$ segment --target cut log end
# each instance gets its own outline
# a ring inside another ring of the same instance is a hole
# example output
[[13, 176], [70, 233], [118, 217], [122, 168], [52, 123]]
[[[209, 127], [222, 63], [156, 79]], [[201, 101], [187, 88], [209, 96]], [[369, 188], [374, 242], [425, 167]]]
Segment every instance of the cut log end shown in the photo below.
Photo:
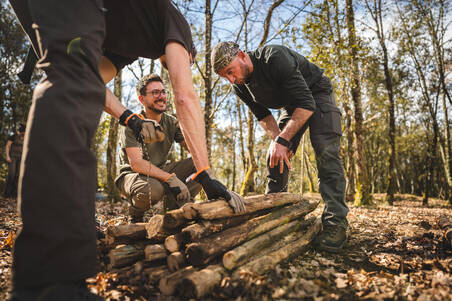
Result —
[[167, 261], [168, 269], [172, 272], [174, 272], [186, 266], [186, 260], [184, 254], [180, 252], [174, 252], [167, 257]]
[[205, 260], [208, 256], [209, 255], [205, 253], [203, 248], [197, 243], [193, 243], [188, 245], [187, 246], [185, 253], [186, 251], [187, 260], [191, 265], [195, 266], [199, 266], [205, 264]]

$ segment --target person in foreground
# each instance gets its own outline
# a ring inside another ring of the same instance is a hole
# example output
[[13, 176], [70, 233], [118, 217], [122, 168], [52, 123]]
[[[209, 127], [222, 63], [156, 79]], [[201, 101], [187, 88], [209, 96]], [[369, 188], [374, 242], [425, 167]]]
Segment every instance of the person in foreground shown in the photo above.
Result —
[[[157, 121], [165, 135], [164, 139], [151, 144], [142, 145], [135, 140], [132, 130], [122, 127], [119, 134], [120, 154], [119, 153], [120, 165], [119, 175], [115, 181], [122, 194], [130, 199], [129, 213], [133, 223], [142, 222], [145, 211], [160, 201], [165, 196], [168, 200], [164, 210], [175, 209], [192, 200], [201, 190], [201, 186], [193, 180], [184, 185], [185, 179], [197, 171], [191, 158], [166, 164], [173, 142], [179, 143], [182, 147], [186, 147], [182, 133], [176, 118], [166, 113], [167, 107], [167, 91], [163, 85], [162, 79], [157, 74], [152, 74], [142, 77], [135, 88], [140, 102], [145, 109], [141, 114], [147, 118]], [[147, 148], [143, 153], [142, 147]]]
[[[213, 68], [216, 73], [230, 82], [235, 93], [251, 110], [272, 140], [267, 153], [268, 183], [266, 193], [287, 191], [291, 158], [295, 153], [305, 131], [309, 126], [311, 143], [315, 151], [320, 184], [319, 189], [325, 204], [325, 208], [322, 217], [323, 231], [314, 239], [314, 244], [318, 249], [333, 252], [340, 252], [346, 241], [347, 217], [348, 209], [344, 201], [345, 193], [345, 179], [339, 152], [341, 132], [340, 111], [336, 105], [331, 81], [323, 73], [323, 69], [310, 62], [303, 56], [284, 46], [269, 45], [250, 52], [243, 52], [235, 42], [221, 42], [214, 47], [211, 58]], [[277, 122], [269, 109], [283, 109]]]
[[[9, 0], [39, 59], [37, 66], [45, 72], [45, 76], [35, 88], [24, 140], [23, 160], [19, 180], [18, 204], [23, 225], [16, 239], [13, 254], [11, 300], [102, 300], [99, 296], [93, 294], [86, 288], [85, 279], [97, 273], [95, 216], [96, 162], [90, 146], [103, 110], [118, 118], [120, 123], [132, 128], [137, 138], [150, 144], [157, 137], [158, 125], [151, 121], [144, 121], [124, 107], [104, 85], [110, 75], [100, 75], [101, 58], [106, 48], [121, 51], [132, 47], [137, 37], [145, 38], [146, 45], [140, 46], [153, 58], [165, 57], [174, 91], [176, 109], [184, 136], [198, 172], [196, 179], [203, 187], [209, 198], [224, 198], [234, 205], [241, 204], [236, 210], [243, 210], [243, 198], [229, 191], [226, 187], [211, 176], [207, 155], [201, 106], [193, 87], [188, 50], [169, 29], [190, 31], [188, 26], [172, 26], [175, 20], [185, 20], [168, 0], [105, 1], [110, 7], [105, 8], [102, 0], [43, 0], [39, 1]], [[151, 19], [152, 27], [142, 26], [142, 16], [135, 18], [134, 12], [157, 14], [158, 18]], [[129, 26], [136, 23], [146, 33], [124, 32]], [[106, 33], [119, 32], [124, 33], [123, 40], [107, 38]], [[122, 19], [114, 20], [119, 28], [112, 28], [109, 16], [116, 14]]]

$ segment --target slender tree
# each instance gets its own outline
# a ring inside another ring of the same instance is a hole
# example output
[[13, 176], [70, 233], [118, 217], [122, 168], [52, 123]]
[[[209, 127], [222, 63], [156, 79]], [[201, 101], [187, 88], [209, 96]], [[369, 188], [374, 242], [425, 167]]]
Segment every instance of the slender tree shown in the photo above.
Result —
[[[109, 116], [109, 129], [108, 133], [107, 154], [106, 164], [107, 166], [107, 174], [106, 172], [107, 180], [106, 187], [108, 197], [111, 201], [116, 202], [121, 200], [120, 194], [114, 182], [117, 172], [116, 158], [118, 138], [118, 122], [113, 116]], [[122, 71], [119, 71], [114, 80], [114, 94], [118, 99], [122, 99]]]
[[354, 112], [354, 137], [355, 135], [354, 143], [357, 172], [357, 181], [355, 199], [355, 205], [359, 206], [367, 204], [371, 201], [370, 184], [368, 175], [366, 158], [364, 150], [363, 116], [361, 100], [361, 91], [359, 69], [358, 44], [355, 27], [353, 1], [351, 0], [347, 0], [346, 3], [347, 19], [348, 35], [348, 39], [350, 50], [350, 57], [352, 69], [351, 76], [351, 94], [353, 101], [355, 111]]
[[383, 55], [382, 65], [384, 70], [385, 84], [388, 96], [389, 128], [389, 141], [390, 147], [389, 154], [389, 164], [387, 192], [386, 200], [391, 206], [394, 201], [394, 194], [396, 190], [396, 154], [395, 131], [396, 133], [395, 124], [395, 101], [394, 97], [392, 76], [389, 67], [389, 58], [386, 41], [384, 25], [382, 20], [383, 16], [382, 11], [382, 0], [375, 0], [371, 3], [367, 0], [365, 0], [366, 6], [375, 24], [375, 28], [373, 28], [377, 36]]

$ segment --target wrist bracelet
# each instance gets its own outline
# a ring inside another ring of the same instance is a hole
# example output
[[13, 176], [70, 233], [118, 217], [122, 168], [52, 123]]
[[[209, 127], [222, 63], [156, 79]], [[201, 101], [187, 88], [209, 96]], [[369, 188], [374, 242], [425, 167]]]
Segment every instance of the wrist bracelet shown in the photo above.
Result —
[[291, 142], [285, 139], [280, 136], [277, 136], [276, 140], [275, 138], [275, 142], [284, 146], [289, 149], [291, 148], [292, 144]]

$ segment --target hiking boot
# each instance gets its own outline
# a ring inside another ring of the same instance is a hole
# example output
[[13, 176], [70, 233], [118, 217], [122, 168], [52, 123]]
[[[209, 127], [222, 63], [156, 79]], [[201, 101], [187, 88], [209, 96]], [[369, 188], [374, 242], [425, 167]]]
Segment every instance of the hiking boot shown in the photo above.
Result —
[[336, 253], [341, 251], [346, 242], [346, 230], [344, 227], [336, 225], [324, 225], [322, 230], [314, 240], [313, 244], [317, 251], [325, 251], [329, 252]]
[[59, 283], [41, 287], [34, 288], [13, 290], [10, 296], [9, 301], [32, 301], [36, 300], [57, 301], [65, 300], [66, 301], [102, 301], [106, 300], [99, 296], [94, 294], [89, 291], [84, 282], [79, 282], [75, 283]]

